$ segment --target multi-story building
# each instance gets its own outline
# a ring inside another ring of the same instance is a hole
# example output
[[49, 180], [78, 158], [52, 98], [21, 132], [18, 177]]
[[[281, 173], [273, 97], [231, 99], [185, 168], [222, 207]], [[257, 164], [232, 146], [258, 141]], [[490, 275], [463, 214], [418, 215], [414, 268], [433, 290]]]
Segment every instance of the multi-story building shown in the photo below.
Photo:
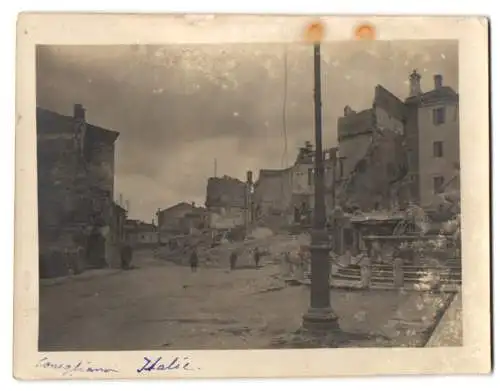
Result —
[[409, 171], [412, 197], [424, 208], [432, 203], [436, 194], [443, 192], [446, 184], [455, 176], [460, 165], [459, 146], [459, 95], [450, 87], [443, 85], [443, 77], [439, 75], [434, 75], [434, 88], [430, 91], [422, 92], [420, 84], [421, 76], [414, 70], [410, 77], [410, 93], [405, 102], [407, 109], [407, 120], [405, 133], [409, 158]]
[[38, 216], [39, 232], [40, 270], [41, 277], [67, 274], [71, 270], [119, 265], [119, 253], [118, 248], [123, 237], [121, 229], [125, 211], [113, 202], [114, 178], [115, 142], [119, 133], [87, 123], [85, 117], [85, 110], [81, 105], [75, 104], [73, 116], [67, 116], [37, 107], [37, 121]]

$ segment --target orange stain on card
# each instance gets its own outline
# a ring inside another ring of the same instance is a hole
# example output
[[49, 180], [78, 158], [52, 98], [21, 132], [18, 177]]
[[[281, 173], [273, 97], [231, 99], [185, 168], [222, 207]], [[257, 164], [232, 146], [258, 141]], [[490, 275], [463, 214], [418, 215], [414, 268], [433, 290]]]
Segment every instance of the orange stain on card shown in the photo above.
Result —
[[312, 42], [314, 43], [318, 43], [322, 41], [324, 37], [324, 31], [325, 29], [323, 24], [319, 21], [311, 23], [307, 26], [305, 33], [305, 37], [306, 41]]
[[355, 30], [355, 38], [361, 40], [371, 40], [375, 39], [376, 35], [376, 31], [374, 26], [370, 24], [366, 23], [365, 23], [358, 25]]

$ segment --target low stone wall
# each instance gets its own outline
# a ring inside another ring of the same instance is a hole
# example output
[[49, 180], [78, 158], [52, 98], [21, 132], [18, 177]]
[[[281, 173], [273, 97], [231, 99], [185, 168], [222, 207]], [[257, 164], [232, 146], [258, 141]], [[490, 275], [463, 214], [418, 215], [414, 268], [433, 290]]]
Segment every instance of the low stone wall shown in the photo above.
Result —
[[72, 250], [64, 249], [48, 249], [40, 253], [39, 260], [39, 274], [40, 278], [52, 278], [81, 273], [86, 269], [84, 249], [79, 249], [77, 248]]

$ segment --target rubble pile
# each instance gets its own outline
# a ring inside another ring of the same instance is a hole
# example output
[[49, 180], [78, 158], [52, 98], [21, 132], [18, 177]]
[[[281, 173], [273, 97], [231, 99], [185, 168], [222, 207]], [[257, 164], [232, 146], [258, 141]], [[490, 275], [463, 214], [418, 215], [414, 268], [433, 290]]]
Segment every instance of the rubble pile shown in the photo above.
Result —
[[157, 257], [163, 260], [173, 262], [179, 264], [187, 264], [192, 250], [195, 247], [201, 264], [208, 266], [219, 267], [228, 264], [231, 252], [236, 251], [238, 258], [237, 264], [240, 266], [250, 265], [254, 266], [254, 249], [258, 248], [263, 262], [273, 262], [280, 263], [285, 253], [289, 253], [292, 262], [296, 262], [299, 257], [299, 253], [302, 247], [309, 245], [310, 240], [308, 234], [292, 235], [280, 234], [276, 234], [268, 228], [264, 227], [257, 227], [251, 231], [245, 240], [239, 241], [232, 241], [222, 238], [214, 247], [212, 235], [208, 234], [191, 235], [179, 241], [179, 245], [174, 248], [168, 245], [161, 246], [156, 253]]

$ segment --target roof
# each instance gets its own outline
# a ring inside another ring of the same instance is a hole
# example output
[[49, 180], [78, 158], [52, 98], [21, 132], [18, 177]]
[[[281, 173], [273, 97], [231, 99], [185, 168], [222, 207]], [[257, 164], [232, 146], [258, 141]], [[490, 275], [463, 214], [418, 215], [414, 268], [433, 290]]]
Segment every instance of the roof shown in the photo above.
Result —
[[117, 203], [115, 202], [113, 202], [113, 207], [117, 209], [118, 209], [123, 212], [127, 212], [127, 210], [123, 207]]
[[417, 103], [420, 105], [427, 105], [444, 101], [454, 102], [458, 102], [458, 93], [451, 88], [452, 87], [444, 86], [437, 89], [432, 90], [417, 96], [410, 97], [406, 99], [405, 103], [409, 104], [413, 104]]
[[[63, 115], [37, 106], [36, 112], [37, 130], [38, 135], [47, 134], [61, 133], [73, 131], [74, 117]], [[87, 134], [91, 137], [99, 138], [112, 143], [116, 140], [119, 135], [119, 132], [107, 129], [91, 124], [87, 123]]]
[[180, 202], [172, 206], [162, 210], [160, 210], [160, 213], [173, 211], [174, 210], [186, 208], [186, 209], [199, 210], [204, 210], [206, 209], [202, 207], [198, 207], [190, 203], [186, 202]]

